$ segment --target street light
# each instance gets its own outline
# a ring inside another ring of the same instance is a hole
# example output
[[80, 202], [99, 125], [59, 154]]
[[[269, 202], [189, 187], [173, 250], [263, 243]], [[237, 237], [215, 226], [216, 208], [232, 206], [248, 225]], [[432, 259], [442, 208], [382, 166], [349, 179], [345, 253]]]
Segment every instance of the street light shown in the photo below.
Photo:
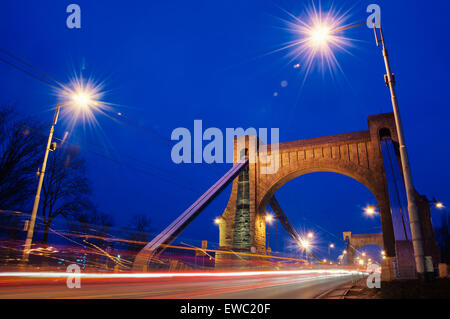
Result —
[[267, 212], [265, 216], [266, 230], [266, 242], [267, 240], [266, 247], [267, 247], [266, 250], [270, 250], [270, 244], [269, 237], [268, 224], [270, 225], [272, 222], [274, 218], [272, 214], [268, 213]]
[[312, 239], [314, 236], [315, 235], [311, 232], [308, 232], [307, 237], [310, 239]]
[[304, 253], [305, 254], [305, 258], [307, 258], [307, 251], [310, 250], [311, 246], [311, 242], [309, 240], [305, 239], [300, 239], [299, 244], [299, 246], [302, 250], [303, 251], [302, 254]]
[[374, 216], [378, 213], [376, 209], [377, 206], [369, 205], [364, 208], [364, 214], [369, 217], [373, 217]]
[[311, 46], [316, 48], [325, 46], [328, 42], [330, 37], [330, 32], [331, 30], [329, 26], [323, 25], [318, 25], [311, 29], [310, 32], [309, 42]]
[[[389, 87], [393, 109], [400, 151], [400, 156], [404, 181], [408, 203], [408, 208], [413, 246], [416, 264], [416, 269], [419, 276], [423, 276], [425, 271], [424, 254], [424, 247], [418, 209], [415, 198], [415, 190], [413, 184], [409, 161], [397, 99], [395, 91], [395, 80], [394, 75], [391, 70], [390, 63], [388, 56], [388, 52], [386, 48], [384, 36], [381, 25], [376, 26], [374, 23], [374, 33], [377, 46], [382, 45], [382, 52], [384, 60], [386, 72], [385, 79], [385, 84]], [[355, 27], [368, 24], [365, 22], [345, 27], [335, 28], [329, 28], [330, 22], [326, 21], [317, 20], [317, 16], [322, 17], [316, 13], [312, 18], [315, 25], [313, 29], [309, 29], [309, 33], [306, 37], [305, 42], [315, 45], [314, 53], [318, 47], [323, 53], [330, 53], [331, 49], [327, 43], [333, 43], [333, 37], [336, 42], [335, 34], [341, 31]], [[377, 26], [379, 30], [380, 39], [378, 39]], [[298, 44], [304, 44], [300, 40]], [[339, 23], [337, 19], [334, 24]], [[311, 59], [311, 54], [308, 58]]]
[[328, 251], [329, 259], [331, 259], [330, 253], [330, 249], [331, 249], [335, 247], [333, 243], [330, 243], [328, 247]]
[[57, 104], [53, 120], [50, 130], [42, 166], [38, 172], [39, 180], [32, 211], [31, 217], [28, 226], [27, 235], [24, 247], [22, 259], [22, 263], [26, 263], [28, 262], [34, 231], [35, 224], [39, 203], [47, 162], [49, 151], [53, 151], [55, 149], [52, 142], [53, 138], [54, 128], [58, 120], [59, 114], [61, 107], [69, 105], [74, 105], [80, 109], [88, 109], [91, 105], [95, 103], [92, 96], [89, 91], [78, 90], [71, 93], [69, 101], [63, 104], [57, 103]]
[[218, 225], [221, 223], [221, 219], [222, 218], [219, 217], [215, 218], [214, 222], [217, 226]]
[[301, 246], [306, 250], [308, 250], [310, 247], [310, 242], [307, 240], [302, 240], [301, 242]]
[[91, 97], [88, 93], [82, 92], [78, 92], [73, 95], [73, 101], [77, 106], [81, 108], [85, 108], [89, 106], [92, 102], [92, 98]]

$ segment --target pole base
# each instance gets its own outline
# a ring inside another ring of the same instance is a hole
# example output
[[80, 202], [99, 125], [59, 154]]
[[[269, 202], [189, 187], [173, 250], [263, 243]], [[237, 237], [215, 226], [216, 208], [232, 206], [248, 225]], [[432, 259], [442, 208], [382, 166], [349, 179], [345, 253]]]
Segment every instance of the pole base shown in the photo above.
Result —
[[432, 272], [426, 272], [424, 273], [417, 273], [417, 275], [418, 279], [422, 282], [431, 282], [435, 280], [435, 274]]

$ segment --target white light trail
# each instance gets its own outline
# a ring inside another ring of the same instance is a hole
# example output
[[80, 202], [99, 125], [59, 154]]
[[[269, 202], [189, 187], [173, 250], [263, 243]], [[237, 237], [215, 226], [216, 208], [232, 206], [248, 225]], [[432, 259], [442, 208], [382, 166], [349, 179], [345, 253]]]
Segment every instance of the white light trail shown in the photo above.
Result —
[[257, 276], [297, 275], [314, 274], [326, 274], [335, 276], [358, 275], [367, 274], [364, 272], [353, 270], [321, 269], [316, 270], [306, 270], [284, 271], [265, 271], [231, 272], [208, 272], [178, 273], [112, 273], [108, 274], [102, 273], [90, 273], [40, 272], [4, 272], [0, 273], [0, 277], [19, 277], [42, 278], [65, 278], [69, 277], [92, 278], [164, 278], [191, 277], [234, 277]]

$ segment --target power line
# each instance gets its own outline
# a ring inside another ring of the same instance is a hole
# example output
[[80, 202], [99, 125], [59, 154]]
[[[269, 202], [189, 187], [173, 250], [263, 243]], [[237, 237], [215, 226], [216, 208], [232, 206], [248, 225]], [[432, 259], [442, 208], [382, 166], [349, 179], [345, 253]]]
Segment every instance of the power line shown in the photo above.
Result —
[[[43, 83], [48, 85], [57, 90], [63, 91], [63, 89], [51, 83], [44, 78], [48, 77], [57, 83], [61, 86], [64, 87], [63, 83], [55, 79], [54, 78], [38, 68], [27, 62], [23, 60], [11, 53], [5, 50], [0, 48], [0, 52], [22, 64], [22, 66], [19, 66], [8, 60], [4, 58], [0, 57], [0, 60], [14, 68], [38, 80]], [[24, 66], [38, 73], [39, 74], [35, 74], [29, 70], [25, 70]]]
[[[95, 155], [99, 156], [123, 166], [133, 169], [160, 179], [169, 183], [196, 193], [198, 193], [196, 190], [189, 186], [175, 182], [173, 180], [159, 176], [147, 170], [133, 166], [125, 162], [111, 157], [107, 155], [93, 150], [88, 148], [87, 151], [92, 153]], [[24, 126], [31, 131], [34, 131], [43, 136], [47, 135], [42, 131], [34, 127]], [[75, 146], [81, 147], [80, 145], [73, 143], [55, 136], [54, 138], [62, 143], [66, 143]], [[158, 170], [163, 170], [154, 166], [151, 168]], [[195, 183], [197, 182], [192, 182]]]
[[[64, 83], [58, 80], [49, 74], [45, 72], [39, 68], [11, 53], [5, 50], [0, 48], [0, 52], [13, 59], [30, 69], [38, 73], [40, 76], [36, 75], [31, 72], [26, 70], [22, 67], [18, 66], [12, 62], [0, 57], [0, 61], [2, 61], [11, 66], [31, 77], [36, 79], [45, 84], [61, 92], [65, 92], [64, 87], [65, 87]], [[149, 136], [156, 137], [164, 143], [164, 145], [171, 149], [173, 141], [168, 139], [163, 136], [157, 131], [144, 126], [140, 123], [134, 120], [120, 112], [113, 111], [111, 114], [120, 117], [121, 123], [139, 133], [143, 133]], [[47, 78], [52, 80], [55, 82], [63, 88], [61, 88], [56, 86], [45, 79]], [[111, 118], [104, 110], [98, 110], [103, 114]], [[209, 166], [212, 168], [218, 172], [215, 166]], [[134, 125], [131, 125], [125, 121], [131, 122]], [[224, 173], [221, 170], [220, 173]]]

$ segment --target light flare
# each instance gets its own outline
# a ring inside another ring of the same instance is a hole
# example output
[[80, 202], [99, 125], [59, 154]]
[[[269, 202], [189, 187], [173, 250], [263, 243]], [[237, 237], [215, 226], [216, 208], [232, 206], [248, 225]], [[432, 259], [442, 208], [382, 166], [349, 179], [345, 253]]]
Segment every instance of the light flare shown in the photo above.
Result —
[[105, 111], [110, 111], [110, 109], [102, 99], [104, 97], [103, 84], [91, 78], [85, 79], [83, 76], [75, 74], [69, 82], [69, 84], [62, 87], [62, 90], [58, 90], [58, 98], [62, 106], [61, 113], [64, 119], [68, 121], [72, 129], [75, 125], [76, 122], [80, 120], [92, 127], [99, 127], [99, 126], [94, 114], [99, 112], [105, 115]]
[[352, 39], [343, 36], [339, 30], [351, 25], [349, 22], [349, 10], [345, 11], [331, 6], [327, 9], [323, 9], [320, 2], [317, 8], [313, 1], [310, 6], [306, 8], [305, 13], [300, 16], [296, 16], [286, 11], [290, 17], [290, 21], [284, 20], [287, 24], [287, 28], [295, 37], [295, 39], [286, 43], [280, 50], [291, 49], [292, 60], [300, 60], [304, 66], [305, 80], [312, 69], [318, 68], [324, 73], [327, 69], [332, 75], [337, 71], [343, 72], [334, 52], [341, 51], [351, 54], [346, 48], [352, 46]]
[[378, 214], [377, 209], [376, 211], [376, 206], [370, 205], [369, 205], [364, 208], [364, 214], [368, 217], [373, 217]]
[[315, 28], [315, 29], [311, 30], [310, 38], [309, 40], [310, 44], [314, 47], [321, 47], [327, 45], [327, 43], [330, 37], [330, 31], [331, 31], [329, 27], [325, 25], [324, 26], [320, 25]]
[[436, 208], [441, 209], [445, 207], [443, 203], [438, 201], [437, 203], [436, 201]]
[[82, 92], [81, 92], [73, 95], [72, 99], [75, 103], [78, 106], [84, 108], [89, 107], [89, 105], [93, 102], [89, 94]]
[[269, 214], [268, 212], [265, 217], [266, 222], [270, 224], [271, 224], [274, 218], [273, 215]]

